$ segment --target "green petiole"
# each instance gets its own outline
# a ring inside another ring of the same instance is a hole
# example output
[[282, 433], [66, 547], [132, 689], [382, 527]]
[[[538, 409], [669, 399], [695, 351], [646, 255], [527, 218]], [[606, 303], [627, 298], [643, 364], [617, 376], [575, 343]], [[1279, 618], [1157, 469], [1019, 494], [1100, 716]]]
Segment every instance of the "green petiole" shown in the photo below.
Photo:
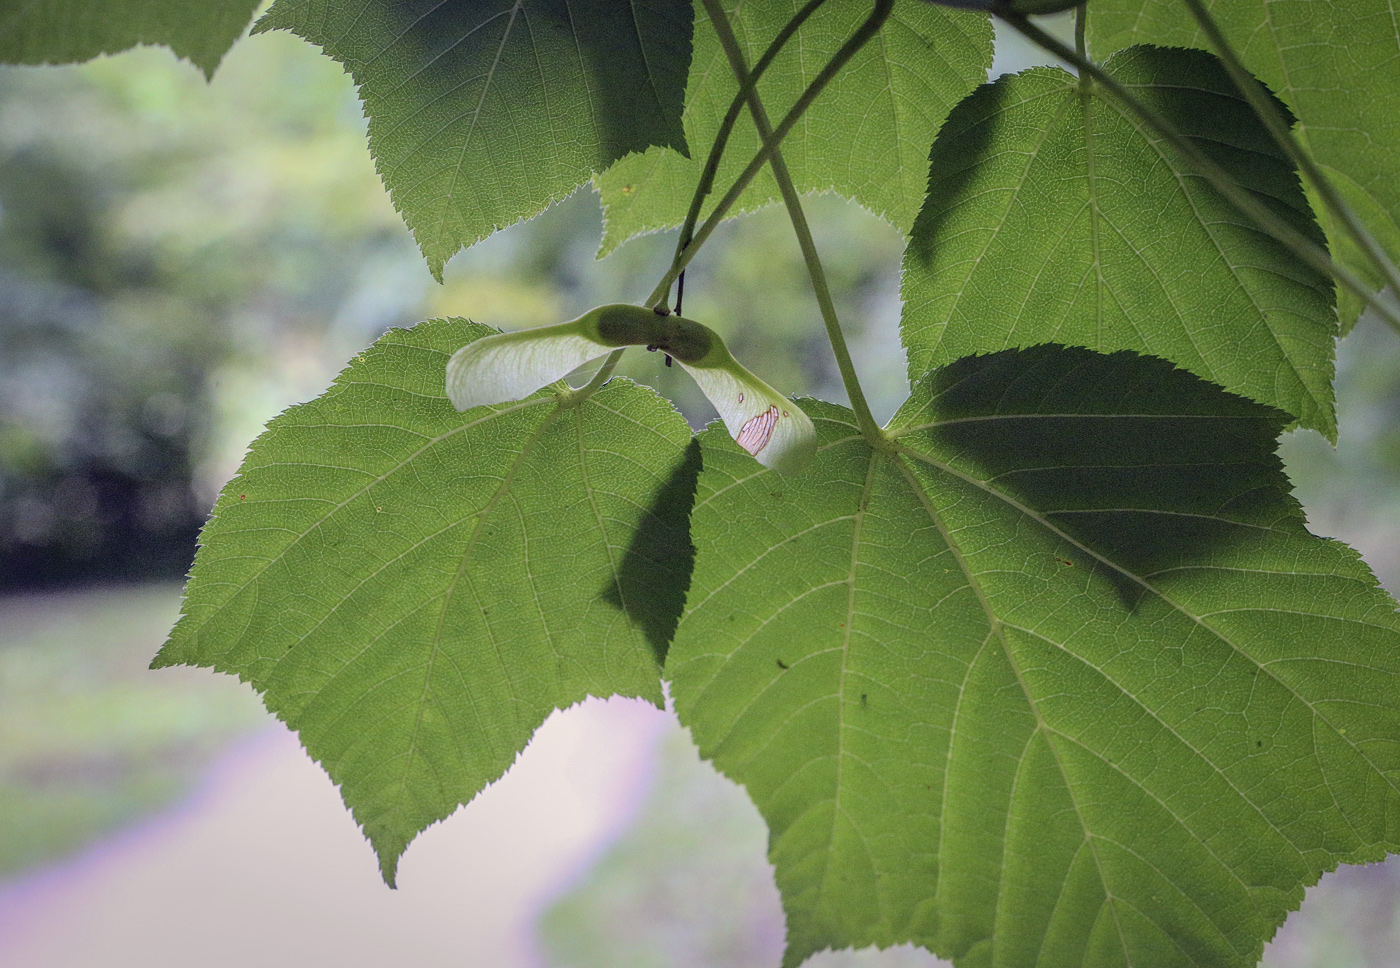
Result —
[[892, 11], [894, 0], [876, 0], [874, 11], [841, 47], [808, 86], [774, 130], [772, 138], [766, 141], [734, 182], [696, 233], [694, 239], [680, 252], [647, 301], [651, 305], [661, 305], [675, 280], [713, 232], [786, 136], [827, 85], [846, 64], [878, 31]]
[[1191, 166], [1240, 211], [1314, 269], [1334, 279], [1372, 306], [1395, 329], [1400, 333], [1400, 306], [1384, 299], [1346, 267], [1335, 262], [1326, 251], [1260, 203], [1214, 162], [1203, 154], [1169, 122], [1146, 106], [1097, 65], [1030, 22], [1028, 18], [1002, 5], [995, 9], [997, 16], [1043, 49], [1063, 59], [1110, 93], [1174, 148]]
[[[682, 227], [673, 261], [678, 258], [691, 242], [704, 200], [712, 192], [714, 179], [734, 126], [748, 99], [763, 74], [800, 27], [826, 0], [809, 0], [781, 29], [761, 56], [734, 96], [718, 129]], [[677, 292], [677, 312], [679, 312], [681, 293]], [[683, 286], [683, 272], [679, 279]]]
[[[797, 192], [779, 146], [774, 143], [770, 159], [770, 165], [781, 192], [810, 276], [826, 330], [844, 384], [863, 433], [873, 442], [883, 437], [865, 398], [838, 319], [821, 262]], [[766, 146], [772, 142], [773, 130], [757, 89], [753, 84], [737, 40], [718, 0], [702, 0], [741, 88], [748, 91], [747, 101], [760, 137]]]

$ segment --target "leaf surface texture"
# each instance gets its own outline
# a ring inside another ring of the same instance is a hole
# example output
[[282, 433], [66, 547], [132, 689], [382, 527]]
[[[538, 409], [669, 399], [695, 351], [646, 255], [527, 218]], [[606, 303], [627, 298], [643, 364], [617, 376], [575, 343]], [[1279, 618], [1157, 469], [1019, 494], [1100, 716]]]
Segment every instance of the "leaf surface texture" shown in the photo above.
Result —
[[659, 144], [686, 152], [681, 116], [691, 43], [692, 9], [688, 0], [417, 0], [278, 0], [256, 29], [288, 29], [323, 48], [353, 75], [369, 118], [369, 144], [384, 182], [436, 276], [451, 255], [506, 226], [539, 213], [624, 155]]
[[[902, 331], [912, 377], [972, 353], [1053, 341], [1107, 352], [1128, 349], [1165, 358], [1235, 392], [1286, 411], [1333, 439], [1336, 427], [1332, 386], [1336, 326], [1332, 284], [1258, 230], [1127, 111], [1106, 98], [1081, 92], [1076, 78], [1058, 69], [1040, 68], [987, 85], [957, 108], [932, 149], [928, 198], [915, 226], [904, 264]], [[1295, 174], [1233, 88], [1218, 61], [1202, 52], [1137, 47], [1114, 56], [1104, 68], [1175, 124], [1278, 215], [1322, 242]]]
[[692, 557], [686, 527], [696, 468], [689, 429], [671, 405], [649, 390], [618, 379], [582, 403], [562, 403], [550, 389], [513, 404], [456, 412], [443, 395], [443, 369], [452, 350], [493, 331], [465, 321], [437, 321], [389, 333], [346, 369], [324, 396], [276, 417], [221, 496], [204, 531], [179, 622], [155, 664], [195, 664], [231, 673], [253, 684], [333, 778], [379, 855], [385, 878], [392, 883], [397, 860], [411, 838], [501, 776], [549, 713], [591, 696], [635, 695], [660, 703], [659, 663], [679, 612]]
[[[1246, 66], [1286, 102], [1297, 118], [1296, 135], [1394, 260], [1400, 262], [1400, 180], [1394, 176], [1400, 161], [1400, 13], [1392, 0], [1203, 0]], [[1088, 21], [1088, 37], [1092, 52], [1100, 56], [1123, 46], [1142, 41], [1203, 48], [1209, 47], [1184, 5], [1174, 0], [1096, 0]], [[1334, 254], [1379, 289], [1381, 278], [1344, 235], [1337, 223], [1318, 205]], [[1362, 308], [1359, 301], [1343, 290], [1343, 323], [1349, 327]]]
[[708, 759], [747, 788], [765, 818], [788, 921], [788, 967], [820, 949], [917, 942], [963, 966], [1255, 966], [1264, 941], [1326, 868], [1381, 857], [1400, 835], [1400, 625], [1393, 602], [1350, 548], [1310, 535], [1273, 451], [1285, 417], [1151, 358], [1047, 346], [964, 359], [927, 377], [892, 422], [890, 447], [872, 450], [843, 407], [810, 403], [822, 442], [812, 471], [791, 479], [760, 471], [715, 430], [707, 431], [693, 522], [695, 577], [666, 669], [678, 713]]

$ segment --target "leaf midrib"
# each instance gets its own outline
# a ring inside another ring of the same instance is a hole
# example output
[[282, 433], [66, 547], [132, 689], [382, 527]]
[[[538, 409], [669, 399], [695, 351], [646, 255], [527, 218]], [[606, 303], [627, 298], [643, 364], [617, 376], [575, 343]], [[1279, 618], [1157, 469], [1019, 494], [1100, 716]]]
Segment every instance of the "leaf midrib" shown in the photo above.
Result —
[[[941, 536], [978, 601], [988, 623], [989, 634], [999, 642], [1006, 660], [1016, 677], [1027, 704], [1035, 718], [1038, 731], [1043, 735], [1060, 772], [1062, 780], [1096, 867], [1123, 951], [1125, 960], [1131, 968], [1132, 961], [1123, 927], [1113, 904], [1115, 896], [1107, 881], [1102, 863], [1071, 781], [1039, 708], [1023, 678], [1021, 670], [1004, 636], [1004, 624], [992, 608], [980, 583], [963, 556], [961, 547], [955, 542], [940, 514], [906, 463], [913, 454], [896, 442], [897, 452], [904, 460], [896, 457], [893, 461]], [[1000, 905], [1001, 893], [998, 889], [996, 904]], [[995, 909], [991, 920], [996, 921]]]
[[[899, 453], [958, 479], [1001, 501], [1081, 552], [1120, 574], [1190, 620], [1209, 635], [1222, 643], [1252, 666], [1259, 669], [1322, 722], [1342, 741], [1354, 750], [1392, 790], [1400, 793], [1400, 784], [1372, 761], [1371, 757], [1352, 740], [1311, 702], [1301, 695], [1288, 683], [1242, 650], [1223, 634], [1141, 576], [1122, 566], [1076, 539], [1039, 513], [1011, 496], [964, 472], [895, 439], [894, 445]], [[1350, 818], [1339, 807], [1339, 813], [1351, 828]], [[922, 489], [917, 490], [923, 501]]]
[[[407, 788], [418, 748], [418, 737], [432, 687], [433, 671], [437, 658], [442, 652], [443, 635], [453, 596], [459, 583], [464, 580], [475, 596], [475, 586], [466, 572], [474, 547], [495, 507], [508, 492], [533, 449], [569, 406], [554, 397], [556, 407], [521, 446], [516, 458], [486, 502], [475, 513], [476, 522], [461, 555], [457, 570], [442, 594], [438, 621], [430, 640], [430, 647], [424, 671], [424, 687], [418, 703], [413, 726], [404, 755], [404, 766], [395, 796], [394, 818], [403, 808], [402, 792]], [[513, 706], [518, 709], [521, 705], [510, 676], [505, 676], [503, 680], [513, 699]], [[490, 622], [485, 622], [495, 652], [500, 655], [494, 636], [490, 634]], [[537, 609], [539, 605], [538, 596], [533, 596]]]

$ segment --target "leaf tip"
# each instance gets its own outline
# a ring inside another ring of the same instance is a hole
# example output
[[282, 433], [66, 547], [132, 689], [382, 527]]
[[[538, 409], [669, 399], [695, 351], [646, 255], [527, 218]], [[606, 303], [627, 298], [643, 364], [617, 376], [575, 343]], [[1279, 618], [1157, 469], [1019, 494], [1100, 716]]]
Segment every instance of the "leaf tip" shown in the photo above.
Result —
[[397, 873], [397, 864], [403, 853], [403, 848], [378, 850], [380, 870], [382, 878], [386, 886], [393, 891], [397, 889], [396, 877]]

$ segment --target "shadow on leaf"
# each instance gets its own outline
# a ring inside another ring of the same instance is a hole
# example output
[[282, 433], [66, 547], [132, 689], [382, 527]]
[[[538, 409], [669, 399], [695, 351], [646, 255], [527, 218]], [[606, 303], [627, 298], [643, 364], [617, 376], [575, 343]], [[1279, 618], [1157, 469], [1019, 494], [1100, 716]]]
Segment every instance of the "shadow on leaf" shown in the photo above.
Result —
[[667, 482], [657, 491], [617, 570], [617, 575], [601, 592], [602, 599], [626, 614], [632, 623], [641, 628], [660, 665], [664, 665], [667, 652], [683, 610], [693, 571], [695, 551], [690, 535], [690, 517], [702, 462], [699, 441], [692, 438]]
[[929, 375], [921, 389], [932, 415], [927, 432], [940, 459], [985, 482], [984, 486], [1069, 539], [1059, 563], [1088, 569], [1112, 583], [1126, 606], [1135, 607], [1154, 578], [1164, 572], [1231, 560], [1234, 550], [1281, 528], [1302, 528], [1302, 515], [1274, 449], [1287, 415], [1235, 395], [1156, 358], [1125, 352], [1106, 355], [1079, 348], [1048, 345], [962, 359]]

